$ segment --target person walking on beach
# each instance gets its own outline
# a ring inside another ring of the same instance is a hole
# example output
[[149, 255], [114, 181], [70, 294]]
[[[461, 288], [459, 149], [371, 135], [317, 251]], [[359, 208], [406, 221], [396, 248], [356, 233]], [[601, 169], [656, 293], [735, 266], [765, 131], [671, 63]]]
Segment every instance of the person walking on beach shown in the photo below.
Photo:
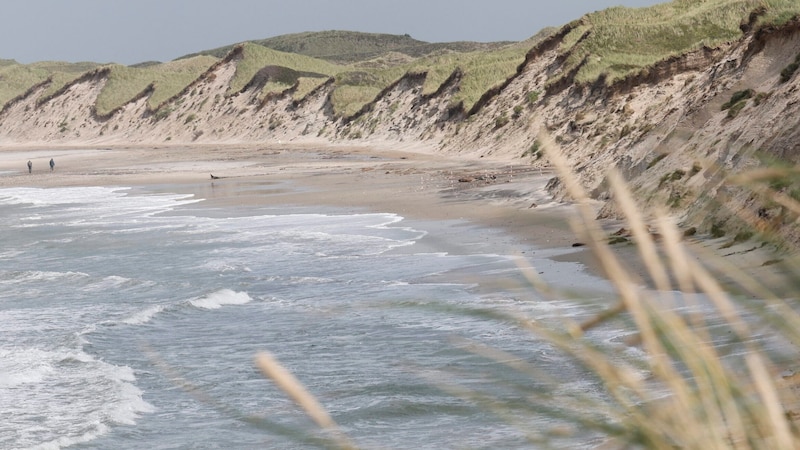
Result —
[[51, 173], [54, 169], [55, 163], [53, 158], [51, 158], [49, 162]]
[[31, 172], [32, 174], [32, 162], [30, 160], [27, 162], [27, 166], [30, 174]]

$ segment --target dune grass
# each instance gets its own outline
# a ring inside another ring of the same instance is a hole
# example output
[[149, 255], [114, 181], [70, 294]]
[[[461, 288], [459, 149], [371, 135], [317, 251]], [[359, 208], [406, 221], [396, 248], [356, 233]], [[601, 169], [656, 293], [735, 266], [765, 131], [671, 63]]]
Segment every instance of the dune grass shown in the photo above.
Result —
[[4, 104], [10, 100], [24, 93], [31, 87], [48, 79], [53, 81], [44, 92], [45, 96], [56, 91], [69, 82], [79, 77], [84, 73], [99, 67], [99, 64], [88, 63], [41, 62], [24, 65], [11, 60], [3, 60], [0, 67], [0, 105]]
[[767, 8], [766, 13], [759, 19], [759, 23], [762, 24], [778, 26], [783, 25], [793, 18], [797, 18], [800, 13], [800, 7], [795, 0], [763, 0], [762, 2]]
[[97, 111], [101, 115], [106, 114], [129, 101], [139, 94], [152, 83], [155, 89], [147, 104], [152, 108], [156, 107], [162, 102], [178, 93], [196, 79], [212, 65], [217, 61], [214, 57], [202, 56], [194, 58], [140, 67], [117, 65], [112, 65], [109, 80], [98, 97], [96, 105]]
[[334, 104], [337, 114], [345, 116], [353, 114], [366, 104], [372, 101], [379, 92], [404, 75], [410, 73], [427, 73], [421, 94], [432, 94], [459, 68], [464, 74], [460, 88], [453, 99], [453, 103], [463, 102], [465, 109], [471, 108], [486, 91], [503, 82], [515, 73], [518, 66], [524, 61], [525, 55], [532, 45], [527, 40], [525, 44], [508, 45], [502, 48], [490, 51], [477, 51], [465, 53], [448, 52], [443, 54], [424, 57], [405, 64], [379, 68], [360, 68], [350, 71], [342, 72], [337, 75], [336, 91], [334, 95]]
[[[313, 75], [322, 81], [343, 71], [346, 67], [319, 59], [297, 54], [288, 53], [270, 49], [262, 46], [246, 42], [243, 46], [243, 59], [238, 63], [236, 73], [229, 87], [229, 93], [238, 92], [250, 82], [259, 70], [266, 66], [277, 66], [289, 68], [297, 72], [304, 73], [306, 77]], [[293, 82], [283, 82], [282, 85], [290, 86]], [[266, 90], [262, 93], [272, 92], [275, 90]]]
[[[645, 8], [613, 8], [586, 15], [565, 38], [559, 50], [569, 53], [562, 75], [581, 64], [574, 81], [581, 83], [592, 83], [603, 75], [608, 83], [651, 66], [659, 61], [705, 46], [715, 46], [738, 38], [743, 34], [739, 26], [748, 20], [751, 13], [762, 7], [767, 8], [756, 25], [781, 24], [800, 13], [800, 4], [787, 0], [710, 0], [702, 2], [680, 0]], [[433, 93], [458, 67], [464, 74], [461, 87], [452, 103], [462, 102], [468, 111], [485, 92], [513, 75], [527, 53], [543, 35], [524, 42], [492, 49], [467, 52], [446, 52], [425, 56], [408, 63], [387, 66], [361, 64], [352, 69], [340, 72], [337, 77], [336, 89], [341, 91], [334, 94], [334, 106], [337, 113], [346, 116], [358, 111], [363, 105], [373, 100], [374, 95], [406, 73], [428, 73], [422, 93]]]
[[[440, 55], [424, 57], [406, 64], [373, 67], [367, 63], [346, 66], [329, 63], [323, 60], [273, 50], [249, 43], [244, 45], [244, 57], [238, 66], [236, 75], [229, 92], [236, 92], [242, 89], [263, 66], [270, 65], [289, 67], [293, 70], [320, 75], [318, 84], [324, 82], [322, 75], [336, 77], [336, 84], [332, 99], [336, 113], [341, 116], [352, 115], [374, 99], [380, 91], [407, 73], [428, 72], [422, 93], [427, 94], [435, 92], [446, 79], [459, 67], [466, 73], [460, 90], [455, 101], [463, 101], [468, 109], [477, 101], [484, 92], [513, 74], [532, 44], [528, 40], [525, 44], [509, 45], [494, 51], [477, 51], [465, 53], [448, 52]], [[278, 92], [290, 86], [290, 82], [269, 85], [262, 93]]]
[[[665, 213], [657, 211], [650, 214], [664, 242], [657, 244], [645, 222], [645, 213], [639, 208], [619, 175], [612, 173], [610, 179], [616, 201], [627, 220], [648, 273], [657, 290], [651, 293], [636, 289], [638, 281], [609, 248], [607, 237], [596, 224], [587, 193], [581, 188], [557, 145], [547, 137], [540, 137], [548, 157], [555, 165], [571, 196], [577, 200], [581, 215], [581, 229], [620, 296], [619, 304], [590, 322], [569, 325], [569, 333], [557, 333], [539, 329], [598, 374], [609, 390], [616, 410], [621, 413], [614, 421], [618, 435], [612, 439], [623, 447], [632, 445], [647, 448], [749, 448], [782, 449], [798, 448], [800, 437], [797, 425], [787, 414], [791, 407], [797, 407], [797, 398], [778, 390], [776, 383], [787, 362], [763, 349], [757, 336], [756, 327], [768, 327], [796, 347], [800, 342], [800, 316], [790, 303], [779, 297], [773, 289], [714, 255], [704, 254], [699, 261], [681, 241], [681, 234]], [[652, 376], [646, 380], [631, 376], [634, 367], [611, 362], [608, 354], [594, 348], [582, 338], [587, 330], [620, 316], [629, 318], [647, 355], [645, 362]], [[686, 315], [671, 307], [675, 290], [702, 293], [712, 304], [716, 311], [712, 316]], [[730, 347], [736, 349], [727, 354], [712, 342], [714, 321], [721, 319], [729, 331]], [[724, 289], [708, 267], [721, 268], [736, 281], [735, 290]], [[746, 322], [741, 314], [746, 311], [756, 313], [759, 323]], [[750, 294], [759, 300], [737, 301], [736, 291]], [[800, 275], [799, 267], [793, 266], [793, 279]]]
[[[334, 110], [340, 116], [351, 115], [373, 100], [376, 94], [407, 73], [427, 73], [423, 94], [433, 93], [458, 68], [463, 74], [462, 84], [452, 103], [462, 103], [467, 111], [489, 90], [513, 75], [529, 50], [552, 30], [547, 30], [521, 43], [457, 43], [429, 44], [404, 36], [341, 32], [301, 33], [245, 43], [242, 57], [228, 92], [239, 92], [265, 66], [285, 67], [300, 73], [292, 80], [271, 80], [261, 93], [280, 92], [305, 77], [295, 98], [301, 97], [329, 77], [335, 77], [333, 100]], [[645, 8], [617, 7], [585, 15], [562, 41], [559, 51], [569, 53], [563, 68], [550, 82], [578, 67], [575, 82], [591, 83], [603, 76], [607, 83], [643, 70], [664, 59], [705, 46], [715, 46], [742, 36], [740, 25], [748, 21], [752, 12], [760, 10], [756, 25], [779, 25], [800, 14], [800, 3], [793, 0], [678, 0]], [[152, 83], [156, 88], [148, 104], [153, 108], [182, 90], [233, 47], [229, 46], [171, 62], [130, 66], [112, 65], [111, 76], [97, 101], [97, 112], [106, 114], [133, 98]], [[43, 63], [20, 65], [12, 61], [3, 61], [0, 70], [4, 82], [0, 88], [0, 105], [49, 77], [54, 80], [48, 91], [53, 92], [86, 71], [99, 67], [93, 63]], [[273, 48], [285, 49], [298, 53], [288, 53]]]
[[[382, 33], [371, 33], [340, 30], [325, 31], [293, 33], [257, 40], [246, 41], [242, 44], [251, 44], [282, 52], [302, 55], [340, 65], [349, 65], [382, 58], [390, 53], [400, 53], [411, 59], [423, 57], [442, 52], [456, 52], [460, 53], [499, 48], [511, 42], [495, 42], [485, 43], [465, 41], [431, 43], [417, 40], [408, 35], [397, 35]], [[234, 45], [229, 45], [184, 56], [208, 55], [221, 58], [233, 49]]]
[[740, 25], [748, 20], [750, 13], [762, 7], [766, 7], [766, 12], [757, 24], [779, 24], [800, 13], [800, 4], [787, 0], [711, 0], [700, 2], [684, 0], [678, 0], [645, 8], [616, 7], [586, 15], [579, 26], [567, 36], [566, 42], [577, 42], [578, 38], [588, 32], [587, 38], [567, 47], [573, 51], [567, 61], [565, 72], [585, 61], [576, 76], [576, 82], [589, 83], [604, 75], [608, 83], [672, 56], [679, 55], [704, 46], [712, 47], [742, 36]]
[[0, 66], [0, 77], [4, 81], [0, 85], [0, 104], [4, 104], [10, 100], [24, 93], [28, 88], [48, 79], [51, 74], [49, 72], [18, 64], [11, 64]]
[[327, 79], [314, 78], [306, 77], [301, 77], [296, 81], [298, 82], [296, 90], [293, 97], [296, 100], [300, 100], [304, 98], [315, 89], [327, 81]]

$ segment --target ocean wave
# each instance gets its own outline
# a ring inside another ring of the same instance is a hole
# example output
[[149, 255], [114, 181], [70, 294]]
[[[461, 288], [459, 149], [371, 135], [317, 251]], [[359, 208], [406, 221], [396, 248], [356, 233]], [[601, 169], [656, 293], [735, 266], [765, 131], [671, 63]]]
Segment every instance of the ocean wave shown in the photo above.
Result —
[[229, 289], [223, 289], [188, 302], [197, 308], [206, 309], [218, 309], [227, 305], [240, 305], [248, 303], [252, 301], [252, 298], [245, 292], [236, 292]]
[[46, 376], [55, 370], [53, 366], [49, 363], [46, 353], [37, 349], [0, 349], [0, 360], [4, 361], [0, 369], [0, 390], [14, 388], [27, 384], [34, 384], [42, 382]]
[[165, 307], [161, 305], [156, 305], [137, 312], [122, 320], [121, 322], [125, 324], [132, 325], [138, 325], [143, 324], [148, 322], [159, 313], [165, 310]]
[[118, 366], [98, 360], [81, 350], [64, 348], [53, 350], [20, 347], [0, 350], [0, 358], [4, 363], [0, 369], [0, 398], [4, 399], [4, 423], [0, 423], [0, 448], [19, 448], [58, 449], [93, 440], [109, 431], [111, 424], [133, 425], [141, 414], [153, 412], [155, 408], [143, 399], [143, 392], [134, 384], [136, 380], [133, 369], [127, 366]]
[[[130, 311], [114, 319], [101, 323], [111, 327], [119, 325], [130, 325], [135, 326], [149, 323], [162, 313], [167, 313], [179, 311], [194, 307], [206, 309], [215, 309], [227, 304], [235, 304], [246, 303], [250, 301], [247, 295], [247, 301], [242, 301], [235, 297], [240, 294], [226, 289], [210, 295], [175, 304], [167, 303], [147, 305], [143, 305], [141, 309]], [[234, 297], [233, 301], [225, 298], [225, 291], [232, 293]], [[215, 297], [216, 293], [223, 298]], [[218, 303], [220, 306], [213, 306]]]
[[144, 282], [121, 276], [115, 275], [111, 275], [102, 278], [102, 279], [95, 281], [83, 288], [83, 292], [102, 292], [121, 289], [134, 286], [143, 285], [151, 285], [154, 283], [150, 281], [144, 281]]
[[252, 272], [252, 269], [243, 262], [239, 262], [234, 260], [211, 260], [199, 266], [200, 268], [222, 273], [231, 272], [240, 272], [247, 273]]
[[70, 271], [66, 272], [46, 271], [5, 271], [0, 273], [0, 284], [12, 284], [27, 283], [39, 281], [49, 282], [67, 279], [74, 280], [88, 278], [88, 274], [81, 272], [76, 272]]
[[107, 433], [109, 429], [109, 427], [102, 423], [97, 423], [93, 424], [92, 430], [78, 436], [62, 436], [50, 441], [46, 442], [30, 447], [30, 450], [57, 450], [74, 446], [80, 444], [90, 442]]

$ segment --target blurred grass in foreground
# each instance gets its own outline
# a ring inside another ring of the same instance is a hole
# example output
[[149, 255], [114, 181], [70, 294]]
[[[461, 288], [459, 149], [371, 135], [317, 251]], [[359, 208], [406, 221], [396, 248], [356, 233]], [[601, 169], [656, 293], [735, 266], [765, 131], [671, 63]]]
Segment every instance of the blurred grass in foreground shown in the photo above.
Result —
[[[532, 362], [477, 342], [458, 340], [454, 344], [494, 362], [496, 366], [529, 377], [532, 386], [549, 383], [550, 388], [533, 388], [514, 403], [460, 385], [457, 377], [430, 378], [443, 391], [471, 402], [519, 427], [525, 427], [524, 418], [514, 414], [523, 402], [525, 411], [536, 411], [554, 419], [552, 429], [520, 429], [536, 448], [564, 448], [561, 440], [588, 433], [601, 436], [599, 448], [698, 449], [800, 449], [798, 378], [792, 372], [800, 342], [800, 318], [792, 304], [796, 299], [784, 299], [752, 277], [723, 261], [705, 265], [708, 255], [698, 259], [689, 252], [678, 229], [664, 212], [655, 211], [648, 223], [620, 175], [611, 172], [609, 179], [619, 206], [625, 217], [640, 256], [655, 289], [641, 289], [642, 283], [609, 246], [607, 233], [597, 223], [587, 194], [578, 182], [556, 145], [547, 135], [539, 139], [575, 204], [580, 217], [576, 228], [599, 260], [618, 297], [618, 303], [593, 318], [579, 323], [565, 318], [558, 330], [526, 316], [500, 311], [458, 311], [527, 330], [545, 339], [598, 378], [605, 391], [599, 396], [555, 398], [559, 380], [547, 376]], [[287, 384], [283, 369], [265, 369], [264, 355], [258, 356], [258, 366], [323, 428], [333, 437], [323, 444], [348, 448], [353, 446], [316, 401], [309, 401], [297, 379]], [[624, 356], [587, 338], [585, 333], [610, 321], [627, 325], [634, 339], [626, 344], [641, 347], [644, 357]], [[713, 314], [681, 313], [677, 307], [675, 291], [701, 294], [713, 307]], [[755, 329], [766, 329], [785, 340], [792, 356], [780, 357], [764, 348]], [[723, 267], [737, 283], [736, 289], [751, 294], [757, 300], [740, 301], [721, 285], [707, 267]], [[534, 290], [547, 293], [532, 270], [524, 269]], [[758, 182], [759, 173], [736, 177], [739, 183]], [[799, 268], [787, 261], [784, 268], [800, 280]], [[715, 344], [714, 339], [727, 333], [725, 345]], [[267, 356], [268, 365], [280, 365]], [[658, 243], [650, 226], [657, 228]], [[790, 197], [778, 201], [793, 202]]]

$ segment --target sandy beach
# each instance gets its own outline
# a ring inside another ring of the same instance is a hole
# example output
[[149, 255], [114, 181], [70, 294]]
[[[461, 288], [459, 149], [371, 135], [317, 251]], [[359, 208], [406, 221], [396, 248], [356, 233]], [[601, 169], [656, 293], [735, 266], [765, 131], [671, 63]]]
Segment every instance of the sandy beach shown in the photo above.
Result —
[[[191, 146], [73, 148], [69, 147], [17, 147], [0, 149], [0, 187], [26, 187], [168, 185], [183, 193], [192, 193], [209, 202], [220, 202], [314, 206], [331, 206], [358, 211], [394, 213], [410, 219], [439, 220], [459, 220], [504, 231], [504, 238], [493, 242], [509, 254], [533, 247], [541, 249], [574, 248], [581, 243], [571, 224], [577, 216], [571, 204], [554, 202], [543, 188], [554, 173], [528, 167], [518, 160], [453, 158], [435, 154], [420, 146], [407, 148], [319, 144], [267, 144], [238, 146], [201, 145]], [[780, 274], [764, 265], [772, 256], [748, 242], [725, 248], [724, 240], [691, 239], [686, 242], [699, 253], [721, 256], [755, 277], [775, 281]], [[617, 255], [640, 280], [647, 283], [647, 275], [633, 244], [614, 245]], [[603, 269], [585, 247], [554, 259], [582, 264], [592, 274], [604, 276]], [[605, 222], [603, 226], [611, 233], [625, 224]], [[52, 157], [56, 165], [51, 172], [48, 162]], [[26, 162], [32, 161], [32, 172], [28, 173]]]
[[[395, 213], [404, 217], [434, 220], [460, 219], [506, 230], [521, 245], [533, 244], [543, 248], [570, 246], [577, 241], [565, 221], [571, 210], [568, 205], [553, 202], [544, 190], [544, 185], [553, 174], [529, 168], [519, 163], [484, 159], [456, 160], [421, 151], [380, 149], [375, 147], [266, 145], [221, 147], [217, 146], [134, 148], [57, 148], [53, 149], [19, 148], [0, 150], [0, 187], [24, 186], [37, 187], [112, 185], [175, 185], [179, 190], [194, 189], [197, 195], [213, 202], [270, 203], [343, 207], [367, 211]], [[243, 185], [260, 185], [274, 195], [259, 195], [257, 189], [237, 189]], [[32, 160], [33, 170], [29, 175], [25, 164]], [[54, 159], [55, 169], [51, 172], [48, 163], [50, 158]]]

